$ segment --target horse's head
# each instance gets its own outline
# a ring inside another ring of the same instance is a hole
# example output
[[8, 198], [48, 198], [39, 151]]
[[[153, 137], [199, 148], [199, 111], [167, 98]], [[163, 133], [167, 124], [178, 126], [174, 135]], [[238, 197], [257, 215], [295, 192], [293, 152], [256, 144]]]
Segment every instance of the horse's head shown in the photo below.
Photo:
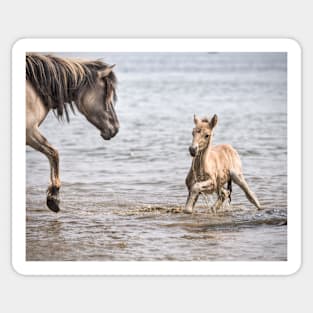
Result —
[[97, 70], [97, 75], [95, 84], [85, 89], [81, 96], [80, 103], [78, 107], [80, 111], [87, 119], [91, 123], [100, 130], [103, 139], [108, 140], [115, 136], [119, 129], [119, 123], [114, 106], [116, 99], [116, 81], [115, 74], [112, 72], [114, 65], [112, 66], [107, 66], [103, 69]]
[[194, 157], [199, 153], [206, 149], [211, 143], [213, 134], [213, 129], [216, 125], [218, 119], [216, 114], [212, 117], [211, 121], [209, 118], [200, 119], [195, 115], [194, 114], [194, 119], [195, 127], [192, 132], [193, 138], [191, 146], [189, 147], [189, 151], [192, 157]]

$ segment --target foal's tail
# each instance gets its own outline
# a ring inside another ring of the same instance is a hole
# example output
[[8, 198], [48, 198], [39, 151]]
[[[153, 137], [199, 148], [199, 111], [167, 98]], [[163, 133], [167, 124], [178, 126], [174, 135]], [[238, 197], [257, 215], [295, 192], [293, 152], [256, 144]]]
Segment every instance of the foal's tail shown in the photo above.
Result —
[[232, 179], [229, 179], [228, 183], [227, 184], [227, 188], [229, 192], [229, 202], [231, 202], [231, 198], [232, 188]]
[[250, 189], [242, 174], [239, 174], [232, 170], [230, 172], [231, 180], [233, 180], [244, 192], [249, 201], [256, 206], [258, 210], [261, 210], [261, 207], [259, 201]]

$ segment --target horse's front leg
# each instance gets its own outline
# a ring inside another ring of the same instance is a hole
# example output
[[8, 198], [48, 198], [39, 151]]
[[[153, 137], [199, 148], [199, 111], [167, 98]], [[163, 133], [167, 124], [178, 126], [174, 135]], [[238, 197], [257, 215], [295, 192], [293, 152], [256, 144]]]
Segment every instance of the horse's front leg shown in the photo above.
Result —
[[38, 128], [34, 128], [26, 131], [26, 143], [32, 147], [36, 150], [46, 155], [49, 161], [50, 165], [50, 184], [47, 190], [47, 198], [46, 203], [50, 210], [57, 212], [60, 210], [59, 205], [60, 200], [59, 199], [59, 190], [61, 185], [59, 177], [59, 158], [58, 151], [52, 147], [43, 135], [39, 132]]
[[214, 188], [214, 184], [212, 180], [210, 178], [209, 180], [201, 182], [194, 183], [191, 187], [189, 191], [189, 193], [184, 210], [185, 213], [192, 213], [193, 211], [194, 206], [198, 198], [200, 193], [204, 191], [212, 192]]
[[216, 201], [212, 207], [211, 206], [211, 210], [215, 213], [221, 208], [225, 200], [229, 198], [230, 194], [230, 191], [225, 189], [225, 188], [222, 187], [217, 190], [217, 195], [218, 197]]
[[197, 202], [199, 195], [199, 193], [193, 192], [190, 189], [188, 196], [185, 207], [183, 211], [185, 212], [183, 213], [192, 213], [196, 202]]

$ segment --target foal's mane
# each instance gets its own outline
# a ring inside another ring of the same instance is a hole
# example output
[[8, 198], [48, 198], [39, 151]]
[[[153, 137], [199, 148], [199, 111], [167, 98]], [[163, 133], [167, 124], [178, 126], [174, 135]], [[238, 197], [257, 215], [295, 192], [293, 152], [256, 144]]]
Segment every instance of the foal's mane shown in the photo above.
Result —
[[[97, 71], [107, 69], [109, 65], [99, 60], [93, 60], [71, 59], [58, 57], [51, 55], [45, 55], [33, 53], [26, 53], [26, 80], [29, 81], [47, 107], [54, 110], [58, 118], [63, 118], [64, 114], [69, 122], [68, 107], [74, 112], [73, 102], [77, 106], [81, 92], [95, 85], [97, 78]], [[107, 106], [111, 100], [111, 95], [113, 95], [113, 101], [116, 102], [116, 85], [117, 81], [115, 75], [111, 70], [110, 74], [103, 78], [105, 85], [105, 105]]]

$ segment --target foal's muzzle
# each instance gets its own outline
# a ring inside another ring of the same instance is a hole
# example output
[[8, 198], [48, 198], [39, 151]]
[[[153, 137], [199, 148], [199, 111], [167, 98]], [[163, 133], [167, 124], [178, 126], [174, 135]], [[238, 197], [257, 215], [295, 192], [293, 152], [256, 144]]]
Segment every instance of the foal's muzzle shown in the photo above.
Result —
[[189, 149], [190, 155], [193, 157], [195, 157], [197, 153], [197, 146], [196, 148], [192, 146], [190, 146]]

